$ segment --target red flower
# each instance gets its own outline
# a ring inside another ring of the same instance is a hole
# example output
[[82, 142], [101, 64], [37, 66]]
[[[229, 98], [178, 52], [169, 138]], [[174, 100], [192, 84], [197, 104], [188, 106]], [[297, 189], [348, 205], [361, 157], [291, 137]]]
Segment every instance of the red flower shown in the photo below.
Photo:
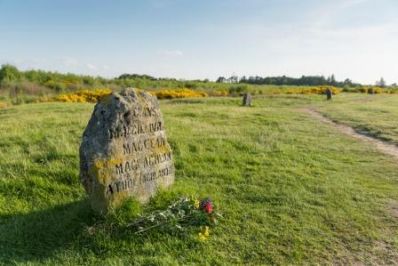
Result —
[[210, 214], [213, 210], [213, 207], [211, 202], [207, 202], [204, 207], [204, 210], [205, 212]]
[[203, 199], [200, 203], [200, 209], [209, 214], [213, 212], [213, 204], [210, 198], [207, 198]]

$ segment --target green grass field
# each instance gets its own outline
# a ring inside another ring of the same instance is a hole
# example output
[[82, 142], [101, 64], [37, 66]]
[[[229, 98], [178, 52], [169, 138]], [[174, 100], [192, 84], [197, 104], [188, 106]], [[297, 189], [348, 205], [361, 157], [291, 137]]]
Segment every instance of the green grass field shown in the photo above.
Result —
[[[336, 120], [370, 132], [376, 136], [398, 143], [398, 96], [353, 95], [343, 94], [334, 97], [333, 102], [326, 102], [322, 96], [271, 96], [254, 99], [254, 108], [241, 107], [239, 98], [219, 98], [161, 101], [161, 107], [165, 120], [168, 137], [174, 151], [176, 168], [176, 182], [172, 189], [174, 195], [211, 195], [225, 218], [212, 230], [210, 239], [204, 243], [197, 241], [197, 232], [193, 230], [184, 235], [155, 231], [141, 238], [115, 226], [100, 227], [103, 220], [91, 211], [79, 179], [78, 150], [82, 133], [91, 114], [94, 105], [57, 103], [23, 105], [0, 110], [0, 264], [101, 265], [184, 265], [188, 264], [211, 265], [308, 264], [393, 264], [398, 260], [398, 165], [395, 159], [380, 153], [373, 147], [342, 134], [330, 125], [321, 123], [300, 110], [311, 105]], [[162, 193], [146, 209], [159, 207], [166, 203], [167, 193]]]
[[331, 104], [321, 105], [320, 110], [326, 115], [332, 119], [351, 126], [357, 130], [380, 139], [388, 141], [398, 145], [398, 124], [395, 122], [398, 117], [397, 96], [381, 95], [347, 94], [342, 97], [336, 97], [335, 101]]

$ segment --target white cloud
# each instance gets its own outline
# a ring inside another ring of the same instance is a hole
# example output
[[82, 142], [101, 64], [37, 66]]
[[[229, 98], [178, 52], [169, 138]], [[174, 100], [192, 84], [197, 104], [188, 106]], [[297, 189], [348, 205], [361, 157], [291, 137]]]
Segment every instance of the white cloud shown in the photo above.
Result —
[[177, 57], [181, 57], [183, 56], [183, 52], [179, 50], [160, 50], [159, 52], [158, 50], [158, 55], [169, 58], [171, 57], [172, 58]]
[[61, 63], [63, 65], [67, 67], [77, 67], [79, 64], [79, 60], [75, 58], [71, 57], [62, 57], [58, 59]]
[[346, 9], [344, 8], [350, 8], [361, 4], [368, 1], [369, 0], [345, 0], [340, 3], [340, 8]]
[[88, 63], [87, 62], [86, 67], [91, 70], [96, 70], [97, 68], [98, 67], [90, 63]]

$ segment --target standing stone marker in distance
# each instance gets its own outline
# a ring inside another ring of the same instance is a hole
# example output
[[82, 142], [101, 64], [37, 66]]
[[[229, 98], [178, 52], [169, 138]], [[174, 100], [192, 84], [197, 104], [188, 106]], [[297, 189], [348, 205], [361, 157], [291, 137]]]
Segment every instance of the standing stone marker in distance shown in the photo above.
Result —
[[332, 90], [329, 88], [327, 88], [325, 92], [327, 97], [327, 100], [331, 100], [332, 98]]
[[119, 93], [113, 93], [97, 103], [87, 127], [84, 132], [80, 150], [80, 177], [85, 189], [89, 195], [93, 209], [101, 213], [106, 213], [112, 208], [119, 206], [128, 198], [134, 197], [141, 202], [146, 202], [155, 194], [158, 189], [170, 186], [174, 181], [174, 168], [172, 152], [171, 148], [167, 141], [162, 115], [156, 97], [144, 92], [139, 92], [134, 89], [126, 89]]
[[242, 105], [245, 106], [251, 106], [252, 98], [251, 94], [249, 93], [245, 93], [243, 96], [243, 100]]

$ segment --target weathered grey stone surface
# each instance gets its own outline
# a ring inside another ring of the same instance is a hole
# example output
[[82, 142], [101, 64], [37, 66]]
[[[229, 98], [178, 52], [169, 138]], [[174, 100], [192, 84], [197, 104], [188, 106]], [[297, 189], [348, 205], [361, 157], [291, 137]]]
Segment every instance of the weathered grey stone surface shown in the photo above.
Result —
[[242, 104], [244, 106], [251, 106], [252, 101], [252, 97], [250, 93], [245, 93], [243, 97], [243, 101]]
[[327, 100], [331, 100], [332, 98], [332, 90], [329, 88], [327, 88], [325, 92], [326, 96], [327, 96]]
[[157, 99], [146, 92], [139, 92], [134, 89], [126, 89], [119, 93], [114, 93], [106, 97], [96, 104], [91, 118], [84, 132], [80, 150], [80, 178], [90, 198], [93, 208], [101, 213], [106, 213], [111, 208], [118, 206], [131, 196], [142, 202], [148, 201], [156, 192], [158, 188], [170, 186], [174, 181], [174, 167], [171, 146], [168, 144], [164, 127], [164, 123]]

